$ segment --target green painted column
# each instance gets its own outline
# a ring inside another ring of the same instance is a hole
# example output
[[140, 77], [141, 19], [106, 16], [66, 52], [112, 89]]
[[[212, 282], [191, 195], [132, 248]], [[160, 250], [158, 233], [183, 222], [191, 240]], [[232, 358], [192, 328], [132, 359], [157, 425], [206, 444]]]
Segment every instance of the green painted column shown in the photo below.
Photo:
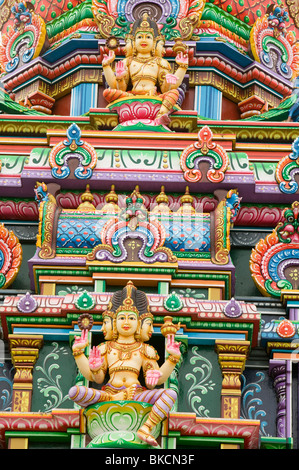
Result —
[[164, 281], [160, 281], [159, 283], [158, 281], [158, 294], [161, 295], [168, 295], [169, 293], [169, 283]]
[[95, 282], [94, 291], [97, 292], [102, 293], [106, 291], [106, 282], [105, 280], [97, 279], [99, 280], [95, 280]]

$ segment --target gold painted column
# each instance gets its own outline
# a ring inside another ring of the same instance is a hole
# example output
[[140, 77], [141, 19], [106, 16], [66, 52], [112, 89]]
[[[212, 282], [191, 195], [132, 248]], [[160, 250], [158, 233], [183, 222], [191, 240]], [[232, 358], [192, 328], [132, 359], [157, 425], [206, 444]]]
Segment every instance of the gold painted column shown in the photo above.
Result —
[[[43, 343], [43, 335], [24, 335], [12, 334], [8, 336], [10, 346], [12, 362], [15, 369], [12, 403], [12, 412], [27, 412], [31, 411], [32, 385], [33, 378], [32, 373], [34, 365], [38, 357], [39, 351]], [[28, 448], [28, 439], [16, 438], [11, 438], [9, 442], [9, 449], [18, 448]]]
[[241, 384], [240, 377], [245, 367], [246, 360], [248, 356], [250, 347], [250, 341], [230, 341], [216, 340], [215, 345], [217, 354], [223, 377], [221, 395], [221, 417], [228, 419], [240, 419], [241, 401]]

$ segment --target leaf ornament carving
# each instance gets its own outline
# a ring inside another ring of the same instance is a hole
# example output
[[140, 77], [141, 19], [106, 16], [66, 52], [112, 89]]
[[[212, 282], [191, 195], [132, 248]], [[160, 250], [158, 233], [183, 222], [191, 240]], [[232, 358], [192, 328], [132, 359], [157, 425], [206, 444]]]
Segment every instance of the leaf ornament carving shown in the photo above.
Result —
[[2, 44], [0, 47], [0, 62], [7, 73], [11, 72], [39, 56], [45, 43], [47, 34], [44, 20], [33, 12], [31, 14], [31, 23], [19, 29], [10, 28], [7, 34], [2, 34]]
[[18, 273], [21, 265], [22, 259], [22, 248], [17, 237], [16, 237], [12, 231], [8, 231], [4, 225], [0, 223], [0, 288], [4, 289], [8, 287], [14, 280]]
[[[156, 219], [152, 217], [150, 222], [140, 221], [134, 230], [130, 229], [130, 220], [125, 221], [114, 219], [110, 219], [105, 225], [101, 233], [102, 244], [96, 246], [91, 253], [86, 256], [88, 260], [108, 261], [116, 263], [120, 263], [124, 261], [134, 261], [138, 260], [147, 264], [151, 264], [157, 262], [165, 262], [176, 263], [177, 259], [169, 248], [163, 246], [165, 241], [165, 229], [161, 223]], [[130, 254], [128, 249], [130, 245]], [[137, 253], [134, 256], [133, 252]]]
[[114, 27], [115, 23], [114, 19], [110, 16], [103, 13], [93, 6], [92, 9], [94, 16], [96, 22], [98, 27], [99, 31], [103, 38], [107, 39], [110, 37], [112, 28]]
[[181, 38], [185, 40], [190, 40], [193, 34], [194, 30], [199, 26], [201, 18], [206, 2], [206, 0], [191, 0], [189, 4], [188, 12], [186, 16], [181, 19], [179, 23], [179, 27], [181, 32]]
[[295, 201], [290, 209], [284, 210], [285, 220], [279, 223], [275, 230], [257, 243], [251, 254], [249, 265], [252, 277], [257, 287], [264, 296], [271, 296], [280, 297], [282, 289], [298, 289], [299, 283], [299, 260], [298, 207], [299, 203]]
[[279, 185], [280, 191], [286, 194], [293, 194], [297, 192], [299, 187], [295, 177], [299, 175], [299, 138], [297, 137], [294, 141], [292, 145], [292, 152], [288, 155], [280, 159], [276, 166], [275, 175], [276, 180]]
[[284, 32], [284, 31], [271, 26], [270, 15], [267, 14], [262, 17], [257, 19], [252, 28], [250, 35], [250, 43], [251, 51], [256, 61], [261, 63], [268, 68], [274, 71], [283, 77], [289, 80], [293, 79], [298, 75], [299, 67], [299, 45], [296, 41], [295, 35], [293, 31]]
[[205, 162], [209, 163], [210, 167], [207, 172], [206, 175], [207, 180], [213, 183], [218, 183], [223, 181], [225, 172], [228, 168], [229, 160], [227, 153], [221, 146], [213, 142], [213, 134], [208, 126], [204, 126], [198, 133], [198, 141], [186, 148], [182, 153], [180, 157], [180, 166], [184, 174], [185, 180], [189, 182], [199, 182], [203, 177], [203, 175], [199, 168], [200, 163]]
[[74, 123], [67, 129], [67, 139], [54, 146], [49, 155], [49, 163], [52, 170], [52, 176], [57, 179], [66, 179], [70, 174], [70, 170], [68, 162], [70, 158], [78, 158], [79, 163], [74, 172], [75, 177], [79, 179], [90, 179], [97, 162], [97, 154], [93, 146], [86, 142], [81, 140], [81, 129]]

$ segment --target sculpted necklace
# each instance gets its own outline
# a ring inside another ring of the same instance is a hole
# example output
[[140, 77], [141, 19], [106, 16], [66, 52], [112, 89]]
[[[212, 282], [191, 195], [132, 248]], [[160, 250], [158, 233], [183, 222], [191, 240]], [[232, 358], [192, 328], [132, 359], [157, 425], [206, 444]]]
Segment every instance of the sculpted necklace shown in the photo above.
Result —
[[155, 63], [156, 61], [156, 57], [151, 57], [153, 56], [142, 58], [144, 57], [140, 57], [134, 56], [132, 60], [135, 61], [142, 63], [148, 63], [149, 65], [153, 62]]
[[140, 347], [140, 343], [135, 341], [134, 343], [128, 343], [130, 344], [113, 342], [112, 341], [111, 348], [118, 350], [118, 356], [120, 360], [126, 360], [131, 358], [132, 352], [136, 350]]

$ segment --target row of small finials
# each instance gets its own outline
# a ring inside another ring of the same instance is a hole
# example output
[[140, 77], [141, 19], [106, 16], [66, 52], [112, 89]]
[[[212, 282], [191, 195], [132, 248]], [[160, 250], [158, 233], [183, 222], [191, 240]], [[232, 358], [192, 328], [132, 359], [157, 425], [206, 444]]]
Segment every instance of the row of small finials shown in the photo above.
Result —
[[[115, 191], [115, 187], [113, 184], [109, 193], [105, 197], [106, 204], [99, 212], [120, 212], [121, 209], [118, 203], [119, 198]], [[96, 207], [93, 203], [94, 197], [90, 191], [89, 185], [87, 184], [85, 192], [81, 195], [81, 203], [76, 210], [91, 211], [95, 211]], [[165, 187], [161, 185], [161, 190], [159, 194], [156, 198], [157, 205], [150, 212], [172, 212], [168, 205], [169, 201], [168, 197], [165, 193]], [[196, 213], [195, 209], [192, 204], [194, 199], [190, 194], [188, 185], [186, 186], [184, 195], [180, 199], [181, 207], [175, 212], [178, 213], [188, 210], [189, 212]], [[126, 198], [130, 198], [133, 202], [137, 200], [142, 201], [142, 205], [145, 202], [143, 197], [139, 192], [139, 186], [137, 185], [131, 195]], [[144, 206], [143, 210], [147, 210]]]

